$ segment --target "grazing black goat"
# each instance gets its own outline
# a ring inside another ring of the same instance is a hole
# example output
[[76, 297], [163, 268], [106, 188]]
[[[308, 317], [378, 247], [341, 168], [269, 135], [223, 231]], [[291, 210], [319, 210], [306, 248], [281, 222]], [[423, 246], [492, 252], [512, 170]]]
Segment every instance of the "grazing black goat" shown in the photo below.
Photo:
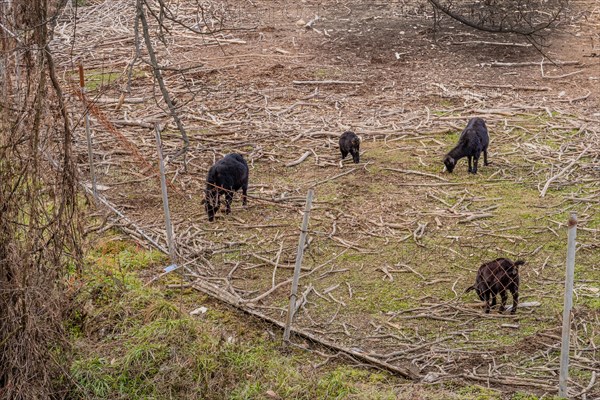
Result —
[[226, 212], [228, 215], [231, 212], [230, 205], [233, 198], [234, 192], [242, 188], [242, 195], [243, 205], [247, 205], [247, 193], [249, 173], [248, 165], [241, 154], [235, 153], [227, 155], [215, 163], [210, 169], [208, 173], [205, 194], [205, 206], [209, 221], [213, 221], [215, 213], [218, 211], [220, 204], [220, 196], [225, 194]]
[[490, 308], [496, 305], [496, 295], [500, 293], [501, 301], [500, 313], [503, 312], [506, 306], [507, 297], [506, 290], [510, 291], [513, 298], [513, 305], [511, 310], [511, 314], [515, 314], [518, 306], [519, 288], [519, 271], [518, 266], [525, 264], [524, 260], [518, 260], [513, 263], [510, 259], [504, 258], [498, 258], [495, 260], [481, 265], [478, 271], [475, 284], [466, 289], [465, 293], [470, 291], [475, 290], [479, 298], [486, 303], [485, 313], [490, 313]]
[[340, 136], [339, 143], [340, 150], [342, 155], [343, 160], [349, 153], [352, 155], [354, 163], [359, 163], [359, 157], [360, 139], [354, 132], [350, 131], [346, 131]]
[[[488, 165], [487, 149], [489, 144], [489, 137], [487, 128], [484, 120], [480, 118], [471, 118], [467, 126], [462, 132], [458, 144], [445, 156], [444, 161], [447, 170], [451, 173], [454, 169], [458, 160], [464, 157], [468, 157], [468, 172], [475, 174], [477, 173], [478, 161], [482, 151], [484, 155], [484, 165]], [[472, 167], [472, 160], [474, 165]]]

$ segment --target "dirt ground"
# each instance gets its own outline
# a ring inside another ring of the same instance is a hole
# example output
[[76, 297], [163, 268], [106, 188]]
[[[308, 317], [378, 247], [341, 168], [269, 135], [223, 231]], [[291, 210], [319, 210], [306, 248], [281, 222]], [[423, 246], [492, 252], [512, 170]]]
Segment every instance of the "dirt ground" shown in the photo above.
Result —
[[[577, 211], [579, 223], [571, 385], [574, 397], [600, 396], [600, 386], [592, 382], [592, 372], [600, 372], [600, 195], [600, 9], [594, 1], [576, 1], [556, 32], [545, 38], [544, 56], [522, 37], [486, 35], [444, 18], [434, 32], [430, 7], [424, 2], [300, 1], [233, 1], [211, 4], [215, 14], [226, 15], [224, 31], [202, 36], [174, 24], [162, 42], [154, 40], [169, 91], [173, 96], [190, 139], [188, 157], [172, 159], [181, 142], [146, 63], [133, 63], [131, 90], [127, 93], [127, 67], [134, 59], [133, 6], [114, 0], [79, 7], [74, 40], [74, 9], [59, 19], [54, 46], [64, 80], [75, 80], [75, 64], [83, 62], [90, 96], [106, 120], [92, 114], [95, 162], [102, 194], [132, 221], [108, 219], [139, 238], [138, 228], [166, 248], [159, 181], [154, 173], [157, 157], [152, 124], [160, 124], [167, 158], [167, 174], [172, 184], [170, 199], [178, 250], [189, 277], [228, 294], [235, 303], [284, 322], [306, 190], [316, 188], [299, 290], [301, 301], [294, 328], [407, 370], [423, 382], [467, 381], [504, 390], [555, 394], [557, 386], [567, 217]], [[485, 314], [474, 293], [464, 295], [481, 263], [499, 256], [527, 261], [521, 272], [521, 302], [530, 303], [514, 315]], [[237, 196], [231, 214], [209, 224], [201, 203], [207, 170], [216, 159], [234, 150], [243, 154], [250, 164], [250, 205], [243, 209]], [[467, 174], [466, 161], [460, 160], [454, 174], [442, 173], [442, 159], [471, 117], [485, 118], [491, 137], [489, 166], [481, 166], [478, 175]], [[340, 167], [337, 137], [350, 128], [362, 137], [360, 164], [345, 161]], [[82, 177], [88, 177], [87, 152], [79, 99], [71, 95]], [[181, 1], [177, 13], [187, 24], [203, 29], [192, 6]], [[309, 29], [302, 26], [316, 16], [320, 17]], [[135, 156], [125, 143], [133, 144], [141, 156]]]

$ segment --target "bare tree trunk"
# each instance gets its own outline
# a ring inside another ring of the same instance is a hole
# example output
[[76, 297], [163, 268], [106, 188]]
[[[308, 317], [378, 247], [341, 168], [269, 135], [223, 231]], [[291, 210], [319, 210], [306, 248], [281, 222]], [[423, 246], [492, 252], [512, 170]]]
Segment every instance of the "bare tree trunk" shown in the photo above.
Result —
[[176, 108], [171, 99], [163, 79], [160, 67], [152, 44], [147, 20], [145, 14], [144, 5], [148, 6], [144, 0], [137, 0], [137, 18], [141, 23], [144, 40], [148, 53], [154, 76], [157, 81], [164, 100], [168, 107], [171, 115], [176, 124], [184, 142], [184, 147], [175, 155], [178, 156], [186, 152], [189, 146], [189, 140]]

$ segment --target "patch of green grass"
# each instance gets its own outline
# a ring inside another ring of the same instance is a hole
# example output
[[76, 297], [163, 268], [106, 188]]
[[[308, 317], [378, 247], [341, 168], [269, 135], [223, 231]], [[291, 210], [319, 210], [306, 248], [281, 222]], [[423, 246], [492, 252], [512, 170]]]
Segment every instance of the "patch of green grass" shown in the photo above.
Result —
[[417, 293], [410, 290], [408, 292], [405, 290], [400, 291], [397, 283], [388, 280], [384, 281], [379, 277], [379, 282], [369, 282], [368, 290], [378, 294], [375, 296], [370, 295], [362, 296], [368, 292], [361, 291], [357, 287], [356, 294], [356, 300], [352, 303], [351, 308], [365, 312], [374, 313], [383, 313], [400, 311], [417, 306], [415, 302], [408, 300], [412, 297], [411, 294]]
[[[507, 323], [514, 323], [507, 319], [488, 319], [477, 322], [477, 329], [470, 334], [470, 340], [493, 341], [501, 345], [512, 346], [521, 342], [525, 342], [530, 338], [535, 336], [536, 332], [554, 327], [551, 323], [537, 323], [531, 318], [525, 317], [521, 317], [518, 329], [503, 328], [501, 325]], [[497, 308], [492, 310], [492, 313], [497, 314]], [[509, 315], [507, 311], [503, 314]], [[508, 305], [512, 304], [509, 300]]]
[[330, 78], [335, 77], [338, 75], [335, 71], [325, 68], [319, 68], [314, 71], [314, 74], [315, 78], [322, 79]]
[[589, 309], [600, 311], [600, 298], [596, 297], [595, 298], [591, 297], [584, 297], [581, 301], [582, 304], [586, 305]]
[[541, 397], [536, 396], [536, 395], [524, 393], [522, 392], [516, 392], [511, 398], [510, 396], [510, 400], [537, 400], [541, 399], [550, 400], [560, 400], [561, 398], [557, 396], [547, 396], [545, 395]]
[[86, 78], [86, 89], [89, 91], [93, 91], [99, 88], [99, 87], [109, 85], [116, 81], [120, 78], [121, 74], [119, 73], [113, 73], [109, 72], [107, 73], [97, 72], [91, 73], [88, 71]]
[[317, 390], [318, 398], [329, 399], [341, 399], [345, 398], [349, 395], [354, 393], [355, 389], [354, 388], [353, 382], [364, 377], [365, 371], [359, 371], [348, 368], [340, 367], [319, 380]]
[[71, 373], [72, 377], [85, 392], [81, 393], [82, 397], [86, 393], [96, 398], [107, 398], [112, 391], [112, 387], [114, 383], [114, 378], [109, 372], [110, 368], [110, 364], [108, 360], [95, 356], [74, 361], [71, 367]]
[[511, 397], [511, 400], [538, 400], [538, 396], [535, 396], [535, 395], [518, 392]]
[[168, 259], [166, 255], [154, 249], [146, 251], [139, 251], [139, 249], [134, 250], [129, 248], [120, 253], [119, 256], [118, 261], [120, 265], [128, 270], [138, 270], [148, 268], [168, 262]]
[[182, 316], [179, 310], [176, 305], [171, 302], [161, 298], [150, 303], [146, 309], [144, 317], [145, 321], [170, 320], [178, 320], [176, 319]]
[[[122, 72], [114, 72], [98, 70], [85, 70], [85, 87], [88, 92], [94, 91], [100, 87], [110, 85], [119, 80], [122, 76]], [[71, 79], [79, 83], [79, 74], [77, 71], [71, 73]], [[143, 71], [135, 70], [132, 77], [146, 76]], [[87, 4], [86, 0], [75, 0], [78, 6], [86, 6]]]
[[159, 371], [160, 365], [168, 359], [169, 353], [169, 348], [163, 343], [154, 343], [142, 340], [145, 338], [134, 338], [132, 347], [128, 349], [120, 363], [123, 369], [123, 373], [138, 379], [144, 379], [154, 376]]
[[464, 387], [458, 390], [458, 394], [460, 394], [466, 400], [499, 400], [502, 398], [500, 392], [492, 389], [486, 388], [477, 385], [473, 385]]
[[[151, 264], [154, 258], [137, 254], [130, 242], [106, 241], [89, 253], [87, 270], [81, 278], [85, 284], [78, 298], [85, 305], [85, 314], [79, 314], [70, 324], [76, 354], [70, 370], [77, 383], [71, 398], [146, 398], [263, 399], [270, 390], [285, 399], [345, 398], [350, 394], [367, 393], [360, 398], [385, 398], [371, 394], [385, 391], [381, 384], [394, 377], [383, 373], [374, 373], [348, 367], [306, 375], [302, 366], [310, 362], [307, 353], [293, 352], [287, 356], [279, 353], [279, 342], [266, 341], [263, 332], [250, 333], [240, 325], [239, 317], [229, 311], [210, 307], [208, 312], [201, 318], [193, 318], [180, 310], [181, 304], [198, 304], [182, 298], [179, 304], [170, 302], [163, 291], [143, 286], [136, 274], [144, 261], [123, 263], [119, 260], [145, 260]], [[139, 253], [147, 252], [140, 248]]]

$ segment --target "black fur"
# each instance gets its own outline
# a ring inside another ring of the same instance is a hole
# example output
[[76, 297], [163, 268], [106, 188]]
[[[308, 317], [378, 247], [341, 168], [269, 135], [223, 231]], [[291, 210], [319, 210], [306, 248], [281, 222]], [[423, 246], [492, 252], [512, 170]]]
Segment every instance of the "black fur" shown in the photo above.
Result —
[[359, 153], [360, 145], [360, 139], [354, 132], [348, 131], [343, 133], [340, 137], [339, 141], [339, 145], [343, 160], [349, 153], [352, 155], [354, 163], [359, 163], [359, 159], [360, 155]]
[[[469, 122], [467, 126], [462, 132], [457, 145], [445, 156], [444, 161], [447, 170], [451, 173], [454, 169], [458, 160], [464, 157], [468, 157], [468, 172], [477, 174], [478, 162], [482, 151], [484, 155], [484, 165], [488, 166], [488, 157], [487, 150], [489, 143], [489, 137], [487, 128], [484, 120], [480, 118], [472, 118]], [[472, 160], [474, 165], [472, 167]]]
[[225, 195], [226, 211], [227, 215], [231, 212], [230, 205], [235, 191], [242, 189], [242, 195], [243, 205], [247, 205], [247, 193], [249, 173], [248, 165], [241, 154], [235, 153], [227, 155], [215, 163], [210, 169], [208, 173], [205, 194], [205, 206], [209, 221], [214, 221], [214, 216], [220, 206], [220, 196]]
[[519, 260], [513, 263], [510, 259], [504, 258], [498, 258], [495, 260], [481, 265], [476, 276], [476, 283], [472, 286], [467, 288], [465, 292], [475, 290], [479, 298], [486, 303], [485, 313], [490, 313], [490, 308], [496, 305], [496, 295], [500, 293], [501, 301], [500, 314], [504, 311], [506, 305], [507, 297], [506, 290], [510, 291], [513, 298], [513, 305], [511, 310], [511, 314], [515, 314], [518, 306], [519, 290], [519, 271], [518, 266], [525, 264], [525, 261]]

